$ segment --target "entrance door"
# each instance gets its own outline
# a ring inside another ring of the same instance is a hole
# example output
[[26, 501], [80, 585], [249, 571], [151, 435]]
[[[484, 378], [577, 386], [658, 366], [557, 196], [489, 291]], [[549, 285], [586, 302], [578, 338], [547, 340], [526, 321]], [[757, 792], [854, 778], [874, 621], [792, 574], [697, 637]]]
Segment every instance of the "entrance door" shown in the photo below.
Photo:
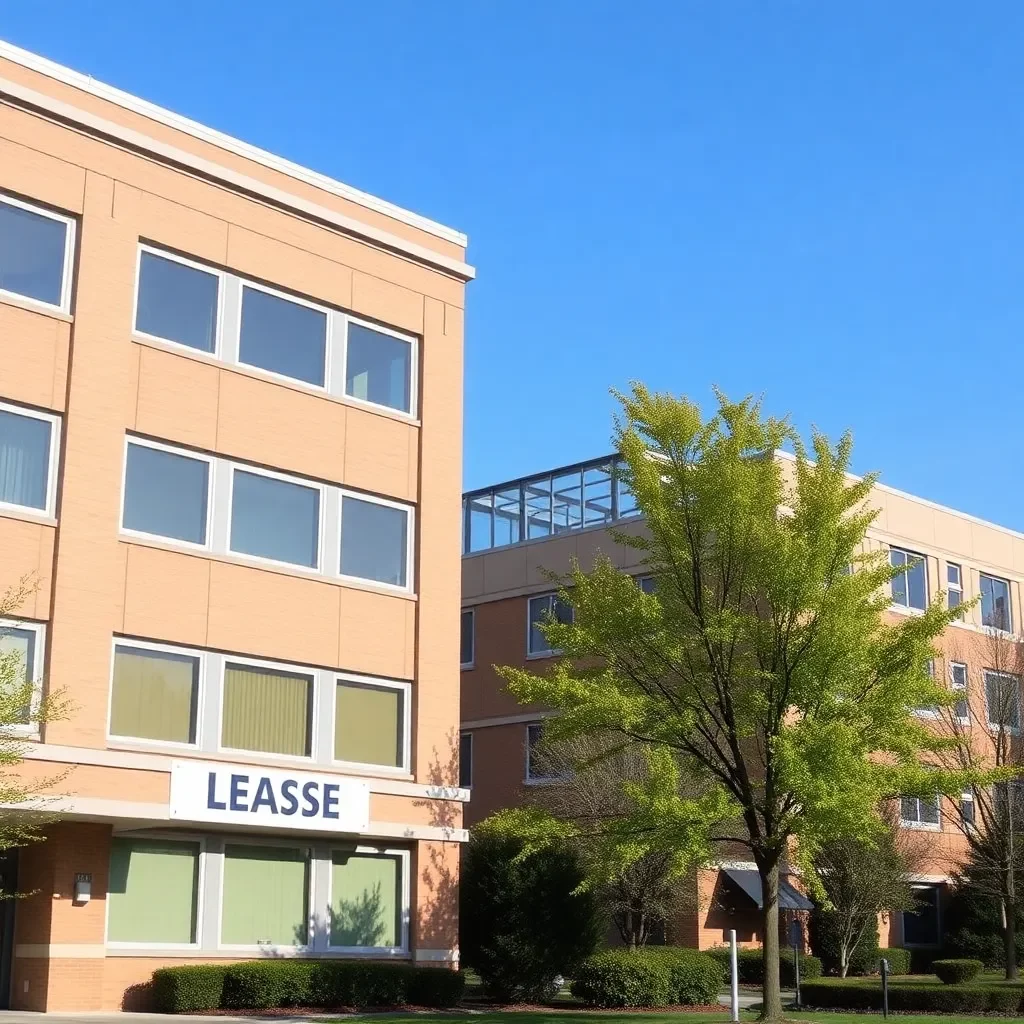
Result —
[[17, 877], [18, 849], [11, 849], [0, 853], [0, 892], [5, 898], [0, 898], [0, 1009], [9, 1009], [10, 1002], [11, 973], [14, 943], [14, 921], [16, 900], [12, 897], [16, 891]]

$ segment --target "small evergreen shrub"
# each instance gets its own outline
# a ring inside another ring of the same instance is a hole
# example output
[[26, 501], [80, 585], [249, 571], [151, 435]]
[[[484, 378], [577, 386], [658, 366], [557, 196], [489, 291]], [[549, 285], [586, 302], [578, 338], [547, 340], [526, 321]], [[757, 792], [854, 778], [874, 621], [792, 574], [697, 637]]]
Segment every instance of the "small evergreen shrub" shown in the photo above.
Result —
[[670, 1005], [707, 1005], [715, 1002], [724, 979], [722, 969], [716, 959], [697, 950], [672, 947], [649, 947], [642, 950], [608, 950], [590, 957], [580, 966], [572, 985], [572, 994], [593, 1007], [654, 1007]]
[[226, 967], [218, 964], [210, 965], [203, 964], [159, 969], [154, 972], [152, 986], [154, 1010], [163, 1013], [187, 1013], [202, 1012], [220, 1008]]
[[[883, 958], [889, 962], [889, 971], [891, 975], [911, 975], [911, 951], [901, 947], [881, 947], [879, 951], [879, 960]], [[878, 973], [881, 967], [877, 961], [871, 973]]]
[[984, 968], [983, 962], [975, 959], [938, 959], [932, 962], [932, 969], [941, 982], [948, 985], [963, 984], [975, 980]]

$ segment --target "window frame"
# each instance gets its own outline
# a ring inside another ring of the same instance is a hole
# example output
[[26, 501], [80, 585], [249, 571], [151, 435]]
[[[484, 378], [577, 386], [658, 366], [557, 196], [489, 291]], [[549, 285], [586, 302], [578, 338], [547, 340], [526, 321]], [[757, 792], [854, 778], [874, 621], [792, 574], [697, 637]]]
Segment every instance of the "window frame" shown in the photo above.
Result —
[[[979, 569], [979, 611], [982, 618], [981, 629], [992, 629], [1001, 634], [1012, 634], [1014, 618], [1011, 584], [1009, 579]], [[1005, 585], [1006, 590], [1007, 614], [1007, 621], [1005, 626], [995, 626], [984, 623], [984, 598], [982, 586], [982, 581], [986, 578]]]
[[534, 777], [531, 772], [531, 736], [533, 730], [540, 730], [539, 738], [543, 737], [544, 721], [526, 723], [525, 730], [525, 760], [523, 784], [531, 786], [558, 785], [568, 781], [568, 777], [564, 775], [540, 776]]
[[[938, 822], [926, 822], [921, 820], [920, 813], [920, 802], [928, 798], [916, 795], [900, 796], [900, 827], [911, 830], [941, 832], [943, 825], [942, 796], [937, 793], [934, 797], [937, 814]], [[903, 799], [913, 799], [917, 801], [917, 819], [908, 819], [903, 817], [902, 804]]]
[[[472, 670], [475, 666], [475, 655], [476, 651], [475, 632], [475, 608], [470, 607], [460, 609], [460, 671]], [[471, 625], [470, 630], [470, 657], [469, 661], [462, 661], [461, 640], [461, 631], [462, 617], [468, 614], [470, 618]]]
[[[390, 414], [415, 422], [418, 417], [419, 367], [419, 343], [415, 336], [369, 320], [345, 313], [344, 338], [341, 346], [340, 369], [340, 396], [361, 407], [374, 410], [385, 410]], [[410, 361], [410, 408], [408, 412], [396, 408], [349, 395], [347, 391], [347, 374], [349, 354], [349, 327], [353, 323], [366, 329], [390, 336], [408, 344], [411, 350]]]
[[[121, 637], [115, 634], [111, 641], [110, 667], [107, 694], [106, 737], [108, 744], [144, 749], [158, 748], [173, 751], [199, 752], [203, 750], [203, 726], [205, 718], [207, 695], [207, 652], [194, 648], [157, 642]], [[191, 743], [126, 736], [112, 733], [113, 687], [117, 647], [132, 648], [183, 657], [194, 657], [198, 660], [195, 739]]]
[[[393, 593], [414, 593], [413, 584], [415, 561], [415, 539], [416, 535], [415, 506], [392, 499], [382, 497], [338, 486], [339, 495], [337, 516], [338, 532], [337, 564], [333, 574], [339, 579], [361, 585], [384, 589]], [[341, 573], [341, 566], [344, 538], [344, 501], [346, 497], [396, 509], [406, 512], [406, 552], [405, 569], [406, 583], [402, 585], [392, 584], [363, 577]]]
[[41, 311], [54, 311], [70, 316], [77, 230], [77, 218], [72, 215], [61, 213], [38, 204], [19, 199], [7, 192], [0, 192], [0, 204], [11, 206], [64, 224], [65, 228], [63, 263], [61, 278], [61, 301], [56, 305], [0, 287], [0, 297], [12, 299], [15, 303], [25, 303]]
[[[331, 697], [330, 726], [330, 743], [331, 764], [359, 771], [369, 771], [379, 774], [408, 776], [411, 771], [411, 730], [412, 684], [408, 681], [367, 676], [349, 672], [332, 672], [333, 686]], [[337, 686], [338, 682], [349, 682], [384, 689], [394, 689], [402, 693], [402, 739], [401, 743], [402, 763], [397, 766], [389, 766], [365, 762], [359, 762], [335, 759], [334, 754], [337, 720]]]
[[39, 518], [56, 519], [56, 502], [61, 439], [61, 418], [59, 414], [46, 412], [0, 399], [0, 411], [27, 418], [39, 420], [49, 424], [50, 432], [48, 463], [46, 470], [46, 497], [44, 509], [0, 500], [0, 515], [11, 512], [21, 515], [29, 515]]
[[[171, 346], [175, 349], [201, 358], [223, 360], [225, 298], [227, 273], [219, 268], [199, 262], [168, 249], [163, 249], [140, 240], [137, 246], [134, 293], [133, 298], [131, 328], [132, 337]], [[141, 259], [144, 251], [152, 255], [210, 275], [217, 278], [216, 326], [214, 337], [214, 351], [208, 352], [175, 340], [148, 333], [137, 328], [138, 307], [141, 285]]]
[[[532, 614], [532, 606], [534, 601], [541, 600], [547, 600], [551, 602], [549, 611], [554, 608], [554, 604], [558, 599], [558, 591], [528, 595], [527, 605], [526, 628], [526, 656], [527, 660], [555, 657], [559, 656], [563, 653], [562, 649], [550, 648], [535, 651], [531, 649], [533, 619]], [[574, 610], [572, 604], [567, 604], [571, 614], [571, 621], [574, 621]]]
[[[962, 563], [947, 561], [946, 564], [947, 574], [946, 586], [947, 594], [947, 610], [960, 607], [963, 603], [964, 596], [963, 575], [963, 568]], [[956, 569], [958, 580], [958, 584], [953, 584], [949, 578], [951, 569]], [[956, 605], [950, 605], [949, 598], [954, 592], [959, 596]]]
[[[325, 915], [326, 953], [357, 955], [372, 955], [394, 957], [408, 957], [410, 950], [411, 891], [410, 876], [411, 851], [407, 848], [371, 845], [357, 842], [354, 850], [346, 850], [343, 844], [330, 844], [325, 848], [327, 869]], [[331, 927], [330, 916], [333, 900], [333, 857], [335, 852], [350, 852], [388, 857], [398, 857], [401, 865], [400, 945], [380, 947], [355, 947], [331, 945]]]
[[[989, 731], [997, 733], [1002, 730], [1008, 735], [1013, 736], [1020, 735], [1024, 713], [1024, 697], [1021, 692], [1022, 681], [1021, 677], [1013, 673], [983, 668], [982, 673], [986, 714], [986, 723]], [[994, 722], [991, 718], [991, 710], [988, 692], [988, 681], [990, 676], [997, 677], [1014, 681], [1016, 685], [1017, 705], [1017, 725], [1013, 726], [1004, 723]]]
[[[963, 694], [962, 699], [968, 711], [967, 717], [956, 714], [956, 704], [953, 705], [953, 716], [957, 723], [963, 726], [969, 726], [971, 722], [970, 705], [968, 695], [968, 689], [969, 681], [967, 664], [963, 662], [951, 661], [948, 665], [949, 682], [951, 691]], [[956, 681], [953, 671], [958, 668], [963, 668], [964, 680], [962, 684]]]
[[[889, 544], [889, 563], [891, 568], [897, 568], [892, 562], [892, 553], [898, 552], [904, 555], [906, 560], [903, 564], [900, 575], [906, 577], [905, 590], [907, 599], [906, 603], [897, 601], [893, 589], [894, 577], [890, 582], [890, 605], [909, 613], [921, 613], [927, 609], [930, 595], [928, 560], [926, 555], [897, 545]], [[924, 576], [924, 605], [920, 608], [910, 603], [909, 570], [914, 567], [911, 561], [920, 562]]]
[[[211, 455], [126, 433], [122, 462], [121, 499], [118, 521], [120, 535], [159, 543], [165, 545], [179, 546], [191, 551], [212, 552], [213, 514], [216, 458]], [[127, 463], [129, 446], [133, 444], [169, 454], [190, 458], [206, 463], [207, 477], [205, 523], [205, 542], [201, 544], [194, 542], [124, 527], [124, 517], [127, 494]]]
[[12, 723], [3, 728], [12, 735], [27, 738], [38, 738], [40, 734], [39, 724], [37, 717], [43, 694], [43, 684], [45, 677], [45, 663], [47, 623], [43, 622], [5, 617], [0, 617], [0, 633], [8, 629], [34, 633], [32, 656], [34, 675], [30, 708], [30, 721], [26, 723]]
[[[977, 826], [977, 805], [972, 790], [964, 790], [961, 794], [959, 815], [963, 827], [971, 830], [975, 830]], [[971, 808], [970, 820], [968, 821], [964, 809], [966, 804], [970, 804]]]

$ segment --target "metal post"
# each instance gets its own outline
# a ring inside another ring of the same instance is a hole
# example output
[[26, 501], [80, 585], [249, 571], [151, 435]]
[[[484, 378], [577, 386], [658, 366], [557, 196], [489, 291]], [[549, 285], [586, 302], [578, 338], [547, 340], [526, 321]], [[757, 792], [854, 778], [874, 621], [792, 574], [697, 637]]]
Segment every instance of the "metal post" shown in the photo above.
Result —
[[804, 938], [802, 925], [799, 919], [794, 917], [790, 925], [790, 938], [794, 955], [795, 1007], [799, 1009], [801, 1005], [800, 958], [803, 951]]
[[883, 1006], [882, 1005], [883, 1018], [888, 1018], [888, 984], [889, 964], [887, 959], [883, 958], [880, 962], [882, 986]]
[[794, 942], [793, 951], [794, 949], [794, 966], [795, 988], [795, 1001], [794, 1005], [798, 1010], [801, 1006], [800, 975], [800, 958], [801, 950], [798, 944]]
[[739, 1022], [739, 997], [737, 944], [736, 933], [734, 929], [729, 931], [730, 951], [731, 999], [730, 1005], [731, 1009], [730, 1021]]

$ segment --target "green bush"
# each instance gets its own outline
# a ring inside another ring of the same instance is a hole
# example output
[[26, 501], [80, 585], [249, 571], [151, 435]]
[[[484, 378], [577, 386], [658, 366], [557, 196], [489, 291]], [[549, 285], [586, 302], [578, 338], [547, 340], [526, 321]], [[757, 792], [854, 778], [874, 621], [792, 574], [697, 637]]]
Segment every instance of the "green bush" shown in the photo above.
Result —
[[[812, 951], [822, 962], [824, 973], [838, 975], [840, 970], [840, 917], [836, 913], [816, 908], [810, 913], [809, 930], [809, 940]], [[877, 927], [869, 923], [850, 953], [848, 967], [848, 976], [860, 976], [875, 973], [878, 969], [879, 952]]]
[[[737, 965], [740, 985], [761, 985], [763, 981], [763, 956], [761, 948], [742, 948], [737, 951]], [[784, 987], [793, 987], [795, 983], [794, 959], [792, 950], [784, 949], [780, 951], [780, 984]], [[801, 982], [821, 977], [822, 973], [822, 961], [817, 957], [804, 954], [800, 958], [800, 972]], [[730, 969], [730, 951], [728, 947], [715, 947], [706, 951], [723, 965], [727, 976]]]
[[611, 950], [591, 956], [578, 968], [571, 990], [574, 996], [595, 1007], [654, 1007], [670, 1005], [705, 1005], [714, 1003], [723, 981], [723, 971], [716, 959], [697, 950], [671, 947], [649, 947], [639, 951]]
[[162, 968], [154, 971], [152, 988], [154, 1010], [163, 1013], [188, 1013], [208, 1011], [220, 1008], [226, 967], [221, 965], [191, 965], [186, 967]]
[[943, 984], [963, 984], [975, 980], [984, 968], [983, 962], [975, 959], [936, 959], [932, 965], [932, 970]]
[[224, 978], [221, 1006], [228, 1009], [258, 1009], [310, 1005], [310, 977], [314, 961], [300, 960], [277, 960], [271, 962], [253, 961], [234, 964], [227, 967]]
[[[911, 971], [911, 951], [901, 947], [881, 947], [879, 951], [879, 959], [885, 958], [889, 964], [889, 971], [891, 975], [909, 975]], [[880, 969], [879, 963], [877, 961], [871, 973], [878, 973]]]
[[[988, 1013], [1010, 1015], [1019, 1013], [1024, 1005], [1024, 985], [991, 985], [977, 984], [950, 986], [937, 982], [889, 983], [889, 1010], [895, 1012], [921, 1013], [970, 1014]], [[801, 987], [804, 1006], [824, 1010], [880, 1011], [882, 1007], [882, 987], [879, 980], [840, 979], [819, 979]]]

